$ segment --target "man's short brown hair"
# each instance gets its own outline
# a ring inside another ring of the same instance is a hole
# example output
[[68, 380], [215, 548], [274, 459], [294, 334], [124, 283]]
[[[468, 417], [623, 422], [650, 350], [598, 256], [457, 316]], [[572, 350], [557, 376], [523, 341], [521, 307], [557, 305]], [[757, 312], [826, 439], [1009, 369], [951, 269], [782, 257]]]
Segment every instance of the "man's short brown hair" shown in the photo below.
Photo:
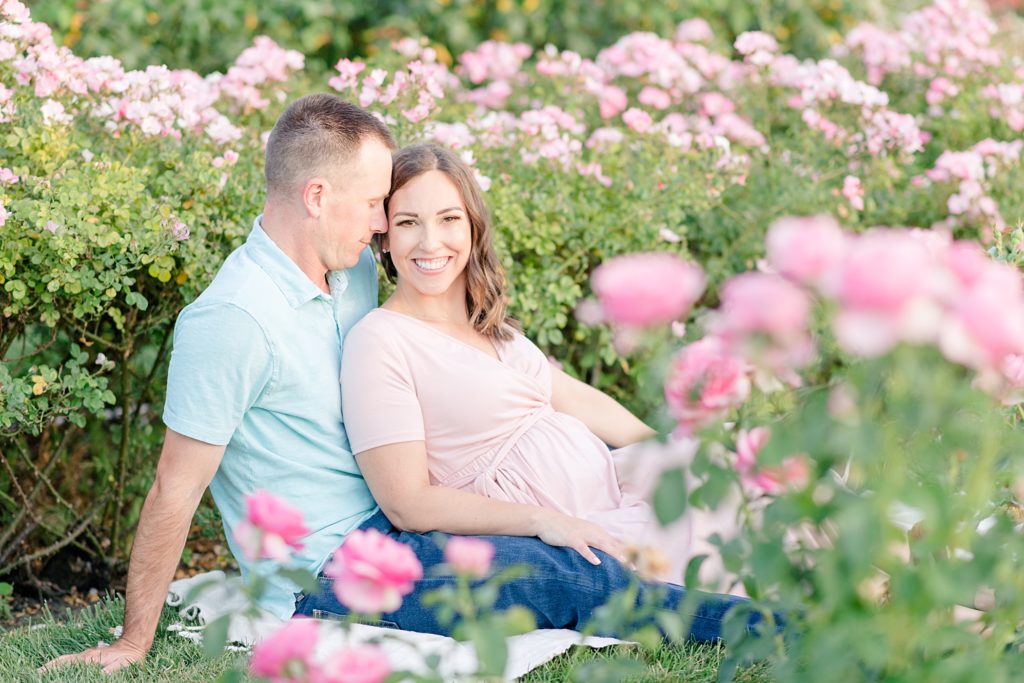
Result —
[[394, 138], [385, 124], [367, 111], [332, 94], [322, 93], [305, 96], [291, 103], [277, 121], [268, 139], [265, 156], [265, 175], [268, 194], [290, 191], [309, 178], [325, 172], [329, 168], [343, 167], [352, 160], [365, 140], [375, 138], [390, 149], [396, 148]]

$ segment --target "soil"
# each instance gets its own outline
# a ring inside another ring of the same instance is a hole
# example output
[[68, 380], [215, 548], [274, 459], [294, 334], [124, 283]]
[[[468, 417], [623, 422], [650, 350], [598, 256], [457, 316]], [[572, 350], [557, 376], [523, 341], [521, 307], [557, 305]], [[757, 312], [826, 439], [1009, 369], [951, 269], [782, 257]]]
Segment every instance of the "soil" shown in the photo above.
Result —
[[[5, 599], [7, 609], [0, 603], [0, 632], [37, 622], [45, 616], [47, 610], [59, 621], [67, 620], [76, 613], [109, 595], [124, 596], [127, 565], [120, 563], [111, 566], [101, 558], [89, 557], [82, 551], [72, 547], [59, 552], [47, 561], [32, 580], [22, 574], [0, 578], [14, 585], [13, 595]], [[194, 525], [174, 579], [178, 579], [217, 569], [236, 569], [222, 535], [210, 536], [207, 526]]]

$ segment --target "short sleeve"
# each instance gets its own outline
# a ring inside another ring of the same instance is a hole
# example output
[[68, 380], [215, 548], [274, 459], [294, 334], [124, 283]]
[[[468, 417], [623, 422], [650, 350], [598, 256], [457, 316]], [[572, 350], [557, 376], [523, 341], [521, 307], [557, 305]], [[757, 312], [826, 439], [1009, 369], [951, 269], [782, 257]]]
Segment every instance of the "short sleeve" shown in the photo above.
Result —
[[174, 329], [173, 345], [168, 373], [167, 394], [163, 416], [166, 426], [174, 431], [194, 439], [216, 445], [226, 445], [241, 422], [245, 413], [255, 404], [273, 377], [273, 354], [265, 334], [259, 324], [247, 312], [232, 304], [212, 304], [198, 307], [187, 307], [179, 316]]
[[370, 316], [354, 327], [344, 341], [341, 374], [343, 416], [353, 453], [357, 454], [377, 447], [396, 443], [426, 440], [421, 407], [407, 361], [395, 344], [380, 330], [373, 325], [374, 317]]

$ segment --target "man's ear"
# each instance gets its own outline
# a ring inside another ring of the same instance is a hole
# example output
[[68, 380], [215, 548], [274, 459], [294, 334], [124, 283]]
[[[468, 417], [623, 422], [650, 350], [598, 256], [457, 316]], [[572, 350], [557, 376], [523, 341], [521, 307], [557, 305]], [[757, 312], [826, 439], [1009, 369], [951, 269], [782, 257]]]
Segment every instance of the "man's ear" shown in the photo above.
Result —
[[329, 190], [329, 185], [327, 179], [320, 177], [315, 177], [306, 181], [303, 187], [302, 194], [303, 203], [309, 216], [313, 218], [319, 218], [324, 209], [327, 193]]

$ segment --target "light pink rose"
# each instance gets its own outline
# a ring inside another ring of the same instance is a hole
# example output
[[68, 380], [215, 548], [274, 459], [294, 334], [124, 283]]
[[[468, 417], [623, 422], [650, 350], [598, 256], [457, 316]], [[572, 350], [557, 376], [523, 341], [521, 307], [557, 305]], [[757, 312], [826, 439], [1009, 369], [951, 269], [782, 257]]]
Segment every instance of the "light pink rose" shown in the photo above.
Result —
[[842, 191], [843, 196], [849, 201], [851, 207], [859, 211], [863, 211], [865, 207], [864, 202], [864, 190], [858, 177], [848, 175], [844, 179]]
[[380, 683], [386, 679], [391, 672], [391, 666], [386, 656], [379, 647], [368, 645], [361, 645], [343, 649], [328, 660], [321, 666], [312, 679], [312, 683]]
[[785, 457], [780, 465], [764, 467], [755, 472], [748, 474], [744, 481], [746, 485], [770, 495], [781, 495], [790, 489], [795, 490], [801, 490], [809, 484], [811, 467], [809, 458], [803, 454]]
[[875, 311], [887, 314], [898, 314], [908, 302], [925, 291], [929, 284], [932, 265], [932, 261], [926, 247], [903, 231], [888, 229], [875, 229], [860, 236], [852, 242], [842, 267], [838, 296], [842, 304], [855, 309]]
[[592, 286], [609, 321], [627, 326], [642, 327], [671, 322], [685, 315], [703, 292], [705, 282], [703, 273], [699, 267], [672, 254], [648, 252], [612, 258], [599, 266], [592, 275]]
[[615, 86], [606, 86], [601, 89], [599, 96], [599, 102], [600, 116], [605, 119], [613, 117], [626, 109], [628, 101], [626, 92], [620, 88]]
[[957, 298], [952, 311], [955, 320], [962, 328], [971, 341], [972, 352], [966, 357], [955, 359], [975, 367], [1000, 367], [1007, 356], [1024, 354], [1024, 297], [1021, 290], [1021, 279], [1017, 270], [1008, 265], [990, 261], [987, 271], [981, 278]]
[[482, 578], [489, 572], [495, 551], [494, 545], [488, 541], [476, 538], [459, 536], [451, 536], [445, 546], [444, 555], [446, 562], [452, 566], [456, 573], [468, 575], [477, 578]]
[[810, 216], [806, 217], [788, 217], [780, 219], [771, 225], [766, 237], [766, 246], [768, 261], [772, 268], [782, 275], [799, 283], [815, 285], [827, 293], [835, 287], [835, 278], [846, 248], [846, 238], [838, 224], [831, 216]]
[[677, 26], [675, 34], [675, 40], [681, 42], [705, 42], [710, 41], [713, 37], [713, 33], [711, 27], [704, 19], [694, 18], [682, 22]]
[[5, 167], [0, 167], [0, 183], [11, 184], [18, 182], [20, 178], [10, 169]]
[[732, 277], [724, 283], [720, 291], [720, 305], [714, 327], [715, 332], [719, 337], [732, 338], [758, 333], [766, 334], [778, 340], [792, 339], [803, 335], [807, 329], [811, 303], [810, 298], [804, 290], [781, 277], [764, 273], [748, 272]]
[[707, 117], [715, 117], [735, 111], [735, 105], [729, 98], [718, 92], [708, 92], [700, 95], [700, 114]]
[[647, 112], [637, 108], [630, 108], [622, 114], [623, 120], [629, 128], [638, 133], [644, 133], [649, 130], [653, 122], [651, 117]]
[[770, 437], [770, 430], [765, 427], [757, 427], [751, 430], [741, 430], [737, 437], [737, 457], [735, 465], [737, 471], [742, 474], [750, 472], [757, 463], [757, 454], [764, 446]]
[[254, 646], [250, 666], [252, 675], [271, 679], [272, 683], [306, 683], [314, 669], [312, 658], [317, 642], [318, 634], [318, 623], [311, 619], [297, 618], [290, 621], [271, 635]]
[[638, 95], [637, 99], [640, 103], [660, 110], [666, 109], [672, 105], [671, 95], [663, 90], [650, 86], [645, 86]]
[[726, 415], [729, 410], [739, 406], [748, 398], [750, 391], [749, 367], [745, 361], [727, 352], [721, 340], [715, 337], [706, 337], [680, 349], [673, 359], [665, 386], [665, 398], [671, 416], [677, 420], [679, 434], [690, 434], [696, 429], [710, 424]]
[[309, 530], [305, 525], [300, 511], [267, 491], [258, 491], [246, 497], [247, 518], [235, 527], [232, 534], [245, 556], [250, 560], [263, 559], [273, 559], [279, 562], [288, 561], [290, 549], [301, 550], [303, 546], [299, 539], [309, 534]]
[[394, 611], [401, 605], [402, 597], [413, 590], [414, 582], [423, 577], [422, 566], [410, 547], [394, 540], [374, 529], [351, 532], [325, 569], [325, 574], [334, 580], [334, 590], [340, 602], [353, 611], [369, 614], [381, 613]]

